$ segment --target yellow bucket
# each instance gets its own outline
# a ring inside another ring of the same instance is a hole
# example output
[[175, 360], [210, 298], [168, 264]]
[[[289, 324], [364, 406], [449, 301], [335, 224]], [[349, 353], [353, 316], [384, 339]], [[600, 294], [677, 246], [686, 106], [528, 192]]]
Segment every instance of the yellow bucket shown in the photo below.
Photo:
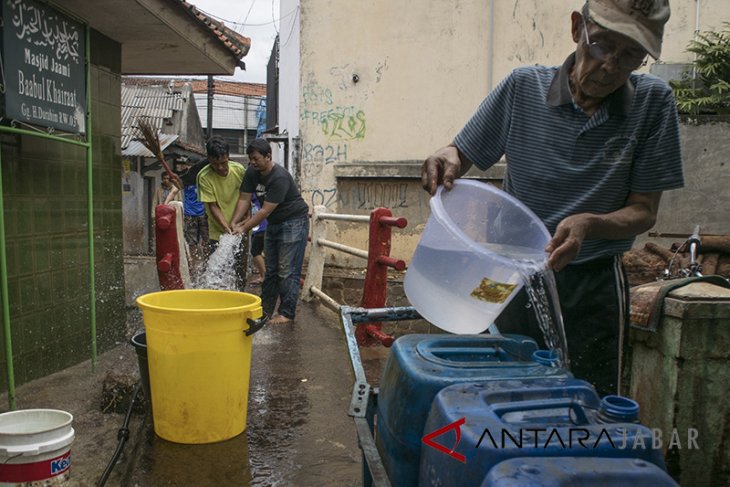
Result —
[[173, 290], [147, 294], [139, 297], [136, 302], [142, 311], [146, 334], [154, 429], [161, 438], [177, 443], [198, 444], [222, 441], [236, 436], [245, 430], [246, 424], [252, 342], [251, 335], [263, 326], [261, 302], [259, 297], [242, 292], [211, 290]]

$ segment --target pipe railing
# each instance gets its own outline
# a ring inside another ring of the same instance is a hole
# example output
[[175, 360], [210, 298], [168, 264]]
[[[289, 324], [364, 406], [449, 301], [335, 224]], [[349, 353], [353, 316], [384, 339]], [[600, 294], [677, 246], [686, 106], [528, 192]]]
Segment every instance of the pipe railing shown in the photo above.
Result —
[[[387, 269], [405, 270], [406, 266], [405, 261], [390, 257], [392, 227], [403, 228], [408, 225], [406, 218], [395, 218], [387, 208], [374, 209], [369, 216], [327, 213], [325, 206], [316, 206], [312, 216], [312, 233], [311, 242], [312, 246], [302, 299], [308, 301], [317, 298], [334, 311], [339, 312], [343, 306], [321, 289], [327, 248], [367, 260], [367, 267], [361, 304], [362, 308], [381, 308], [385, 306], [387, 287]], [[364, 250], [327, 239], [327, 221], [338, 221], [369, 224], [369, 241], [368, 250]], [[357, 344], [362, 345], [371, 345], [379, 343], [389, 347], [395, 339], [381, 331], [381, 324], [376, 320], [356, 327]]]
[[339, 307], [342, 324], [355, 381], [353, 388], [350, 407], [348, 413], [355, 423], [358, 440], [363, 456], [363, 486], [370, 487], [390, 487], [391, 484], [380, 455], [377, 449], [374, 436], [374, 422], [378, 391], [368, 382], [359, 350], [358, 341], [355, 336], [360, 324], [376, 321], [397, 321], [422, 319], [419, 313], [412, 307], [372, 308], [357, 308], [344, 306]]

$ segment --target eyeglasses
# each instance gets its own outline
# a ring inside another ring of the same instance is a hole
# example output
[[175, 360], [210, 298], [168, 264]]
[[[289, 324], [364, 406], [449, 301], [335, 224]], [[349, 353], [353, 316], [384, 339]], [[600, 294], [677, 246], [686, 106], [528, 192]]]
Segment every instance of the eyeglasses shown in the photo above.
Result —
[[619, 55], [613, 47], [599, 41], [591, 41], [588, 34], [586, 20], [582, 18], [585, 37], [585, 41], [588, 48], [589, 53], [593, 58], [602, 62], [608, 62], [612, 57], [620, 70], [633, 70], [645, 65], [647, 61], [647, 54], [635, 55]]

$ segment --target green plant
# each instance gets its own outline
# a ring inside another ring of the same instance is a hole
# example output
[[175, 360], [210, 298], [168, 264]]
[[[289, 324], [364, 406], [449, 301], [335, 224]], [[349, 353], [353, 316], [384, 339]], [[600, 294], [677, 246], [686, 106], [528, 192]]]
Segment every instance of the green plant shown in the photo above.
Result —
[[687, 51], [696, 54], [696, 60], [694, 64], [695, 75], [690, 71], [685, 79], [670, 82], [675, 94], [678, 108], [680, 112], [694, 115], [705, 114], [725, 114], [730, 113], [730, 22], [723, 22], [723, 30], [698, 34], [697, 38], [689, 43]]

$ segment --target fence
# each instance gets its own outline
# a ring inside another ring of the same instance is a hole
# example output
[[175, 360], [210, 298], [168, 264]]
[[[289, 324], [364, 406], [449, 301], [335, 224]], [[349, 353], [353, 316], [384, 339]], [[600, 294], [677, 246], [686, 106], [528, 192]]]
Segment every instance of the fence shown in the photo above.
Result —
[[[394, 218], [388, 208], [377, 208], [368, 215], [328, 214], [325, 206], [316, 206], [312, 216], [311, 251], [302, 299], [308, 301], [318, 298], [326, 305], [337, 312], [343, 307], [321, 289], [327, 248], [346, 253], [367, 260], [367, 265], [361, 307], [366, 308], [381, 308], [385, 306], [387, 294], [387, 270], [391, 268], [402, 271], [407, 267], [404, 261], [390, 257], [392, 227], [404, 228], [408, 225], [406, 218]], [[327, 221], [340, 221], [369, 224], [369, 243], [367, 251], [339, 243], [327, 240]], [[368, 346], [380, 343], [388, 348], [395, 339], [381, 331], [381, 324], [377, 322], [369, 322], [357, 327], [356, 336], [358, 345]]]

